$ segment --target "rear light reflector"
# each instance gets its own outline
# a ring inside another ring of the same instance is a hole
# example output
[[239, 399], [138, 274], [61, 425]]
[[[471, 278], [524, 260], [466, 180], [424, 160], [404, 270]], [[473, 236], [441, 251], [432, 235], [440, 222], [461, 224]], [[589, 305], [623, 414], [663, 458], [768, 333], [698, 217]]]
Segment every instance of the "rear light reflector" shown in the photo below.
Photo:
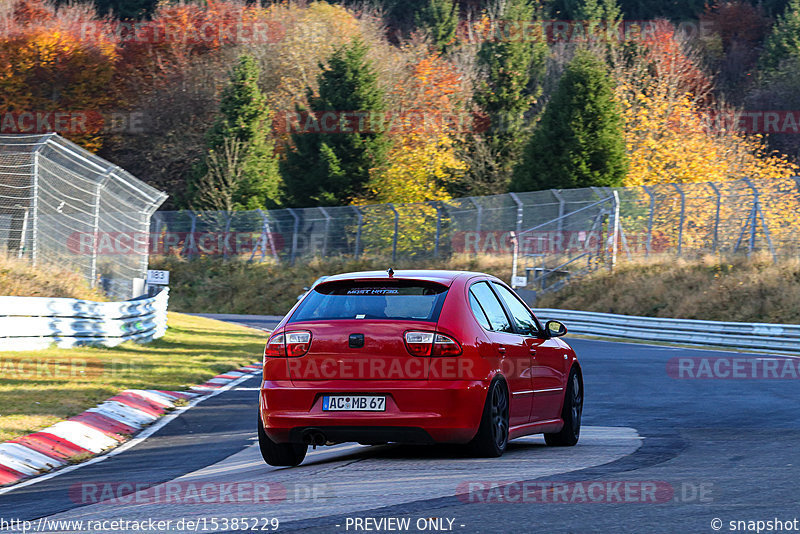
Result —
[[284, 334], [279, 334], [271, 337], [266, 345], [264, 354], [265, 358], [286, 357], [285, 340]]
[[462, 349], [459, 343], [451, 337], [441, 334], [436, 334], [429, 332], [410, 331], [405, 333], [404, 338], [407, 350], [412, 356], [456, 356], [462, 354]]
[[462, 354], [462, 349], [459, 343], [452, 338], [441, 334], [436, 334], [433, 346], [432, 353], [433, 356], [456, 356]]
[[404, 338], [407, 350], [412, 356], [430, 356], [431, 350], [435, 335], [434, 333], [426, 332], [409, 331], [405, 333]]
[[287, 332], [285, 335], [286, 341], [286, 352], [289, 357], [297, 357], [302, 356], [308, 352], [311, 340], [311, 333], [306, 331], [301, 331], [297, 332]]

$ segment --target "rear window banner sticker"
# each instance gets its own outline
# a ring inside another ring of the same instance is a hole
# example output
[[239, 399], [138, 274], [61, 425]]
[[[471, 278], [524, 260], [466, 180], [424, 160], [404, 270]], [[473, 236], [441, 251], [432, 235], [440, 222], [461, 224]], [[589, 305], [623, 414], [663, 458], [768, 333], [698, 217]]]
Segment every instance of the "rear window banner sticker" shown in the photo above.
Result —
[[347, 291], [346, 295], [395, 295], [399, 294], [399, 290], [396, 288], [352, 288]]

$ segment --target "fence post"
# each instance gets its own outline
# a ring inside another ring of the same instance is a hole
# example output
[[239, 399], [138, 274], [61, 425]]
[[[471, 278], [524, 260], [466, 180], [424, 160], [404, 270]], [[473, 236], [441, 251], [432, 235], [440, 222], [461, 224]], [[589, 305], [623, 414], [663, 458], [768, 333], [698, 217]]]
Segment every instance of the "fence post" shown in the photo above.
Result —
[[[184, 243], [184, 251], [188, 251], [188, 257], [192, 259], [193, 249], [196, 249], [195, 232], [196, 234], [196, 216], [193, 211], [189, 210], [188, 212], [191, 219], [191, 223], [189, 235]], [[191, 241], [191, 249], [189, 244]]]
[[229, 245], [230, 231], [230, 227], [232, 222], [233, 214], [230, 212], [225, 212], [226, 222], [224, 231], [223, 242], [223, 257], [226, 258], [228, 257]]
[[18, 254], [18, 258], [22, 260], [25, 250], [25, 242], [27, 235], [27, 231], [29, 215], [29, 210], [30, 209], [26, 208], [23, 217], [20, 239]]
[[[521, 232], [523, 220], [524, 212], [524, 206], [516, 193], [510, 191], [509, 195], [515, 203], [517, 207], [517, 214], [515, 228], [516, 236]], [[559, 215], [563, 215], [561, 212]]]
[[681, 205], [679, 227], [678, 245], [677, 254], [679, 258], [682, 254], [682, 243], [683, 231], [685, 215], [685, 195], [684, 191], [680, 188], [678, 184], [674, 183], [672, 185], [674, 189], [678, 192], [681, 198]]
[[324, 207], [319, 207], [320, 212], [322, 213], [325, 218], [325, 225], [323, 243], [322, 252], [321, 257], [326, 257], [327, 251], [328, 238], [330, 227], [331, 217], [327, 211]]
[[441, 224], [440, 201], [431, 201], [433, 205], [436, 210], [436, 229], [434, 249], [434, 258], [438, 258], [439, 254], [440, 236], [441, 228]]
[[616, 265], [618, 249], [618, 244], [620, 229], [620, 204], [618, 192], [613, 189], [613, 216], [614, 218], [612, 234], [612, 253], [610, 265], [610, 270], [613, 270]]
[[101, 187], [105, 180], [109, 175], [110, 171], [107, 171], [100, 182], [97, 183], [94, 191], [93, 216], [92, 226], [93, 230], [93, 248], [91, 260], [91, 272], [90, 285], [92, 288], [96, 287], [97, 281], [97, 262], [99, 235], [100, 198]]
[[399, 213], [395, 207], [393, 203], [387, 203], [388, 207], [393, 211], [394, 215], [394, 228], [392, 250], [392, 263], [396, 262], [397, 246], [398, 237], [399, 221]]
[[718, 188], [713, 182], [709, 182], [710, 187], [712, 188], [715, 193], [716, 197], [716, 207], [714, 225], [713, 235], [712, 252], [716, 253], [718, 246], [718, 234], [720, 218], [721, 200], [721, 193]]
[[482, 215], [483, 209], [481, 205], [477, 202], [474, 197], [468, 197], [471, 203], [475, 206], [477, 210], [476, 225], [476, 233], [480, 234], [482, 226]]
[[294, 219], [292, 245], [290, 261], [290, 265], [294, 265], [296, 257], [297, 252], [298, 240], [299, 224], [300, 220], [298, 215], [296, 213], [294, 208], [287, 208], [290, 213]]
[[558, 219], [558, 223], [557, 230], [560, 233], [563, 229], [563, 218], [565, 214], [565, 201], [561, 195], [560, 190], [556, 189], [551, 189], [550, 191], [559, 203]]
[[31, 255], [31, 264], [35, 267], [37, 263], [38, 255], [39, 213], [40, 164], [39, 163], [39, 147], [37, 146], [34, 155], [33, 182], [33, 195], [32, 218], [32, 232]]
[[358, 206], [351, 206], [356, 213], [357, 217], [357, 227], [355, 247], [355, 259], [358, 260], [360, 255], [361, 239], [362, 230], [363, 222], [363, 215]]
[[648, 226], [646, 244], [646, 257], [650, 257], [649, 256], [651, 252], [652, 230], [653, 223], [655, 202], [655, 198], [654, 194], [647, 185], [642, 185], [643, 189], [650, 199], [650, 203], [648, 221]]
[[744, 178], [745, 183], [748, 185], [753, 192], [754, 196], [753, 219], [751, 226], [751, 230], [750, 245], [748, 255], [754, 247], [755, 237], [756, 217], [760, 218], [762, 226], [771, 254], [773, 257], [773, 261], [777, 261], [776, 252], [772, 241], [770, 232], [765, 219], [763, 212], [760, 207], [760, 193], [758, 190], [749, 178]]

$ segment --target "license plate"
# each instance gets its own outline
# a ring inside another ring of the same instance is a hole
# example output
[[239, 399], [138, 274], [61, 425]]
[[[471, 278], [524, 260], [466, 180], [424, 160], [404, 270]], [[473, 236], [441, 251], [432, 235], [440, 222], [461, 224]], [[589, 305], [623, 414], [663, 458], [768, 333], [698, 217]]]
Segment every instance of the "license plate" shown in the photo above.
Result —
[[323, 396], [323, 411], [385, 411], [386, 407], [386, 396], [362, 395], [331, 395], [329, 396]]

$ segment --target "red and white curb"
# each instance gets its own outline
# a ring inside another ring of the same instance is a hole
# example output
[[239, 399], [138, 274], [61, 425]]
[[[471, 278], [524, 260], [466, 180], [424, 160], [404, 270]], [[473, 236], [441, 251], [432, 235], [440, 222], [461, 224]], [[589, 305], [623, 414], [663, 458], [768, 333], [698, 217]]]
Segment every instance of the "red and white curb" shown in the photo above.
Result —
[[[111, 451], [120, 452], [134, 445], [157, 430], [184, 410], [261, 372], [261, 363], [246, 366], [217, 376], [198, 386], [192, 386], [188, 392], [131, 389], [123, 391], [87, 411], [34, 433], [11, 440], [0, 444], [0, 486], [9, 486], [38, 477], [50, 471], [61, 468], [65, 470], [77, 467], [68, 465]], [[175, 406], [180, 399], [189, 403], [183, 407]], [[98, 461], [104, 458], [96, 458], [90, 461]], [[6, 488], [2, 493], [12, 488]]]

